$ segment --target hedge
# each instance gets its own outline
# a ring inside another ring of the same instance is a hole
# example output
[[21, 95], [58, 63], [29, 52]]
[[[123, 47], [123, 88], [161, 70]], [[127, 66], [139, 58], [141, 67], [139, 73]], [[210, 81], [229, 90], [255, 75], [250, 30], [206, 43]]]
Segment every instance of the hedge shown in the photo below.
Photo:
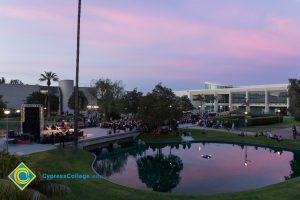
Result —
[[225, 117], [220, 116], [218, 117], [214, 117], [213, 120], [214, 122], [218, 121], [222, 121], [223, 123], [227, 123], [231, 124], [234, 123], [236, 127], [239, 123], [239, 118]]
[[281, 123], [283, 122], [283, 118], [282, 116], [276, 117], [278, 116], [271, 116], [269, 117], [259, 117], [251, 118], [247, 118], [247, 125], [250, 126], [264, 125], [275, 124], [279, 122]]

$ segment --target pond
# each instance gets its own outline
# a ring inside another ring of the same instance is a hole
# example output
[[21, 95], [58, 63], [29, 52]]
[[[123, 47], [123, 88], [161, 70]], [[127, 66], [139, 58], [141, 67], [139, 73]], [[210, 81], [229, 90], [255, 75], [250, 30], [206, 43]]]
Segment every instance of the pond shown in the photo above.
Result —
[[194, 143], [190, 144], [163, 144], [151, 146], [147, 145], [142, 146], [134, 145], [110, 151], [104, 154], [100, 154], [95, 162], [94, 167], [98, 173], [103, 175], [106, 179], [114, 183], [138, 189], [185, 194], [210, 194], [230, 192], [235, 192], [257, 188], [281, 182], [296, 177], [300, 175], [300, 152], [283, 151], [279, 149], [275, 149], [231, 144], [207, 143]]

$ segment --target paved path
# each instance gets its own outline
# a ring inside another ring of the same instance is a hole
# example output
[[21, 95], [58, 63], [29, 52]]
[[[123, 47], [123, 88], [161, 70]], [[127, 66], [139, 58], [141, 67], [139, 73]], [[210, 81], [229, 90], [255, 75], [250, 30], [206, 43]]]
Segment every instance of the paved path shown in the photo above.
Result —
[[[220, 132], [228, 132], [236, 134], [238, 134], [242, 132], [239, 130], [235, 130], [229, 129], [231, 130], [223, 129], [217, 129], [204, 127], [200, 127], [194, 124], [183, 124], [178, 127], [180, 128], [193, 129], [204, 130]], [[271, 131], [271, 132], [273, 135], [275, 134], [279, 136], [281, 135], [283, 139], [286, 139], [293, 140], [292, 128], [285, 128], [281, 129], [276, 129]], [[253, 136], [257, 133], [255, 132], [245, 132], [244, 131], [245, 135], [251, 135]], [[296, 139], [298, 141], [300, 141], [300, 136], [297, 136]], [[300, 132], [299, 128], [298, 130], [297, 128], [298, 133]]]
[[[39, 152], [41, 152], [54, 149], [56, 148], [56, 146], [49, 144], [41, 144], [34, 143], [30, 144], [10, 144], [8, 145], [8, 149], [11, 154], [23, 155], [27, 155]], [[6, 149], [5, 139], [4, 138], [0, 138], [0, 149]]]

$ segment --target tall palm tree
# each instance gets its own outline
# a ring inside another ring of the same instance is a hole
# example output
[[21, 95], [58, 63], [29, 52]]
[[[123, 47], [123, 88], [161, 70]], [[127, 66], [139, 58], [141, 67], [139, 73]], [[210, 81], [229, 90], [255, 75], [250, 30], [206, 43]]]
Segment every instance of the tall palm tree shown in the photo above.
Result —
[[44, 74], [40, 74], [40, 76], [39, 81], [43, 82], [46, 81], [47, 83], [48, 89], [47, 98], [48, 102], [47, 107], [47, 120], [50, 120], [50, 92], [51, 81], [57, 81], [59, 80], [56, 73], [49, 72], [45, 71]]
[[80, 26], [81, 8], [81, 0], [78, 0], [78, 7], [77, 26], [77, 42], [76, 61], [76, 79], [75, 92], [74, 90], [75, 96], [75, 100], [74, 119], [74, 144], [72, 153], [75, 157], [77, 151], [78, 145], [78, 116], [79, 112], [78, 103], [78, 91], [79, 73], [79, 66], [80, 42]]

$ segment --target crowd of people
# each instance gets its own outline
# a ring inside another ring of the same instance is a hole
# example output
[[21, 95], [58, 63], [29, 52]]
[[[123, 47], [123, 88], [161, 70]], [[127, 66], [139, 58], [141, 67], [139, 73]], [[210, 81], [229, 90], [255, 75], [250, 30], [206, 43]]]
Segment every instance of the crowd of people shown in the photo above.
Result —
[[179, 124], [190, 123], [195, 124], [201, 127], [214, 128], [223, 128], [227, 129], [230, 128], [234, 128], [234, 125], [228, 122], [229, 121], [214, 120], [211, 116], [207, 114], [201, 115], [195, 115], [187, 114], [189, 115], [184, 115], [179, 122]]
[[101, 129], [102, 128], [110, 129], [111, 132], [109, 133], [117, 133], [121, 131], [129, 132], [137, 130], [140, 130], [141, 125], [141, 121], [132, 119], [121, 119], [119, 120], [115, 120], [101, 121], [99, 125]]

